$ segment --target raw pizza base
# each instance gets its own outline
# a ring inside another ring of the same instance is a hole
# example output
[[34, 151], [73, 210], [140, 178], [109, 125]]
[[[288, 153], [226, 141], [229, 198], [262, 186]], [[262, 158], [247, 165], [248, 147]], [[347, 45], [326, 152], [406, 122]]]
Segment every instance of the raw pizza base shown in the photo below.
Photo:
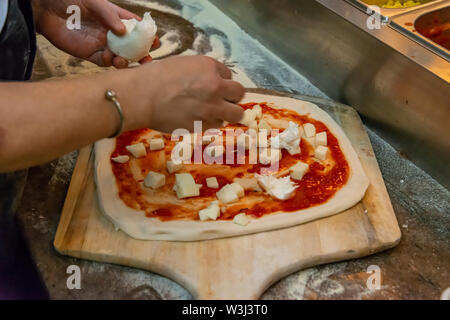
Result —
[[228, 237], [254, 233], [289, 227], [337, 214], [357, 204], [363, 197], [369, 185], [369, 181], [363, 169], [359, 159], [348, 138], [338, 124], [324, 111], [316, 105], [309, 102], [283, 97], [251, 93], [247, 93], [241, 103], [258, 102], [266, 102], [275, 104], [274, 108], [292, 109], [301, 115], [308, 114], [312, 118], [323, 122], [339, 141], [340, 147], [346, 157], [350, 170], [350, 175], [346, 184], [331, 198], [324, 204], [294, 212], [279, 212], [265, 215], [260, 218], [254, 219], [245, 227], [235, 224], [232, 220], [222, 221], [189, 221], [185, 220], [167, 221], [161, 221], [157, 218], [148, 218], [143, 211], [134, 210], [125, 205], [118, 195], [118, 190], [112, 168], [110, 157], [115, 148], [115, 139], [105, 139], [98, 141], [95, 145], [95, 178], [97, 189], [98, 202], [101, 210], [114, 224], [116, 228], [120, 229], [133, 238], [147, 240], [193, 241]]

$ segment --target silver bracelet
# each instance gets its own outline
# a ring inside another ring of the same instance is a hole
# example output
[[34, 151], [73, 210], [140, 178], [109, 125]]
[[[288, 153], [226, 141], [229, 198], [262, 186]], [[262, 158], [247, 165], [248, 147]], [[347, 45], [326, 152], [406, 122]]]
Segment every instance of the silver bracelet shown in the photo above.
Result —
[[119, 102], [116, 97], [116, 93], [112, 90], [107, 90], [105, 94], [105, 98], [110, 101], [113, 102], [116, 109], [119, 115], [120, 121], [120, 122], [118, 129], [108, 138], [114, 138], [120, 135], [123, 129], [124, 123], [124, 117], [121, 106]]

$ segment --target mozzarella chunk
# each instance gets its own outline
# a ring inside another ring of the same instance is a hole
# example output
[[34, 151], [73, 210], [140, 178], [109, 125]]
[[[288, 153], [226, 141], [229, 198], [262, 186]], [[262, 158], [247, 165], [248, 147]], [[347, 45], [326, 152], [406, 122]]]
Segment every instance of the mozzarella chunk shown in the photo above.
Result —
[[168, 172], [171, 174], [178, 171], [182, 169], [183, 165], [180, 163], [176, 163], [171, 160], [168, 160], [166, 163], [166, 167]]
[[315, 149], [315, 153], [314, 157], [319, 160], [325, 160], [327, 155], [328, 149], [327, 147], [323, 146], [319, 146]]
[[318, 146], [327, 146], [327, 133], [325, 132], [321, 132], [317, 134], [316, 133], [315, 140], [315, 145]]
[[142, 143], [139, 143], [127, 146], [126, 145], [126, 149], [136, 158], [140, 158], [146, 156], [147, 152], [146, 151], [145, 145]]
[[271, 148], [285, 149], [292, 155], [301, 153], [300, 146], [300, 140], [301, 138], [299, 134], [300, 133], [298, 124], [294, 123], [295, 122], [290, 121], [288, 127], [283, 132], [276, 136], [271, 138]]
[[155, 172], [150, 171], [147, 175], [144, 181], [144, 185], [149, 188], [156, 189], [160, 188], [161, 187], [165, 184], [165, 175]]
[[130, 156], [124, 155], [119, 155], [121, 156], [113, 157], [112, 159], [114, 162], [123, 164], [124, 163], [128, 162], [130, 158], [128, 157]]
[[209, 188], [218, 189], [219, 187], [219, 185], [216, 177], [208, 177], [210, 178], [206, 178], [207, 187]]
[[277, 179], [273, 176], [269, 175], [263, 175], [255, 174], [258, 181], [265, 191], [271, 196], [277, 199], [282, 200], [286, 200], [290, 198], [293, 194], [297, 186], [291, 181], [289, 176]]
[[255, 105], [252, 110], [255, 114], [255, 119], [262, 119], [262, 109], [260, 105]]
[[246, 150], [250, 149], [250, 143], [254, 141], [253, 140], [249, 134], [244, 134], [246, 133], [239, 135], [237, 138], [237, 144], [238, 148], [245, 148]]
[[230, 185], [238, 196], [239, 198], [244, 197], [245, 193], [244, 188], [238, 183], [234, 183], [230, 184]]
[[307, 164], [303, 162], [298, 162], [298, 163], [291, 167], [289, 170], [291, 178], [297, 180], [301, 180], [307, 171], [309, 167], [308, 164]]
[[258, 127], [258, 122], [255, 120], [251, 121], [247, 124], [247, 125], [249, 129], [254, 129], [255, 131]]
[[242, 226], [246, 226], [248, 225], [250, 221], [248, 217], [247, 217], [245, 213], [240, 213], [233, 218], [233, 222], [238, 225]]
[[303, 125], [304, 133], [305, 137], [309, 138], [314, 137], [316, 133], [316, 129], [314, 125], [310, 123], [307, 123]]
[[268, 141], [266, 132], [268, 131], [264, 130], [263, 131], [259, 131], [258, 134], [257, 138], [258, 140], [258, 147], [261, 148], [267, 148], [268, 146]]
[[236, 178], [235, 177], [234, 182], [240, 184], [244, 189], [245, 190], [250, 190], [254, 191], [259, 192], [263, 191], [255, 178]]
[[217, 198], [223, 203], [225, 204], [235, 202], [239, 200], [239, 197], [234, 188], [229, 184], [227, 185], [226, 185], [216, 193]]
[[315, 137], [308, 138], [304, 137], [306, 138], [302, 138], [309, 143], [314, 150], [315, 148]]
[[256, 113], [251, 109], [246, 109], [244, 112], [242, 119], [238, 122], [243, 125], [248, 126], [248, 124], [256, 119]]
[[259, 163], [264, 165], [268, 165], [272, 163], [275, 163], [281, 160], [282, 155], [281, 150], [277, 149], [267, 148], [263, 148], [259, 150]]
[[200, 189], [202, 185], [198, 184], [196, 184], [194, 179], [191, 174], [187, 173], [182, 173], [180, 174], [176, 174], [176, 180], [174, 188], [176, 192], [178, 198], [181, 199], [190, 197], [199, 196], [200, 194]]
[[164, 145], [164, 140], [161, 138], [157, 138], [155, 139], [151, 139], [149, 143], [149, 148], [151, 151], [156, 150], [160, 150], [164, 148], [165, 144]]
[[260, 132], [264, 130], [267, 134], [265, 135], [267, 136], [269, 135], [272, 129], [272, 127], [263, 119], [259, 121], [258, 128], [260, 131]]
[[220, 211], [219, 202], [217, 201], [213, 201], [208, 207], [204, 209], [199, 211], [199, 217], [201, 221], [204, 221], [209, 219], [213, 220], [217, 220], [217, 219], [220, 215]]
[[299, 126], [298, 131], [298, 135], [299, 137], [303, 137], [304, 133], [304, 131], [303, 126]]

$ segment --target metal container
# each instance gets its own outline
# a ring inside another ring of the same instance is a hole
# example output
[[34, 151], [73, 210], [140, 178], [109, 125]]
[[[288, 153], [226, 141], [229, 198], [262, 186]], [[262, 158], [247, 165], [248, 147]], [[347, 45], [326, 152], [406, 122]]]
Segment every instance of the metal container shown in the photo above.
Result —
[[[357, 7], [363, 11], [369, 13], [369, 6], [375, 6], [379, 7], [381, 17], [383, 22], [388, 22], [392, 17], [409, 12], [425, 7], [434, 3], [440, 2], [444, 0], [418, 0], [423, 4], [416, 6], [404, 8], [383, 8], [382, 6], [388, 3], [388, 0], [344, 0], [350, 3]], [[399, 0], [403, 3], [408, 0]]]
[[[435, 4], [426, 8], [398, 16], [392, 19], [391, 24], [392, 27], [432, 51], [442, 56], [450, 62], [450, 51], [444, 47], [435, 42], [427, 36], [426, 30], [430, 27], [437, 24], [443, 25], [444, 23], [450, 24], [450, 1], [447, 1]], [[446, 33], [450, 33], [449, 29]]]
[[211, 0], [215, 4], [251, 35], [308, 79], [331, 98], [352, 106], [360, 112], [366, 124], [387, 141], [403, 155], [411, 160], [448, 188], [450, 188], [450, 84], [450, 65], [447, 60], [400, 33], [387, 24], [382, 24], [379, 29], [369, 29], [367, 25], [369, 15], [343, 0], [245, 0]]

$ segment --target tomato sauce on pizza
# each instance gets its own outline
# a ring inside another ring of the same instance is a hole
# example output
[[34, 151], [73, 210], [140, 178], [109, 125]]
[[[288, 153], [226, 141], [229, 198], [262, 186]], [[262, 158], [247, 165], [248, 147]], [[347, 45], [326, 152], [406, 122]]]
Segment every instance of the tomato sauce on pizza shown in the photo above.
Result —
[[[151, 151], [143, 158], [133, 159], [133, 163], [118, 163], [111, 160], [112, 167], [116, 182], [120, 199], [129, 207], [136, 210], [145, 211], [147, 218], [157, 218], [163, 221], [181, 220], [185, 219], [198, 220], [198, 209], [206, 207], [215, 197], [217, 192], [224, 186], [231, 183], [236, 179], [250, 177], [254, 174], [280, 174], [284, 176], [289, 175], [288, 169], [300, 161], [308, 163], [309, 168], [301, 180], [294, 182], [298, 186], [289, 200], [278, 200], [261, 191], [245, 190], [245, 196], [238, 202], [224, 206], [218, 220], [232, 220], [238, 213], [244, 213], [256, 218], [277, 212], [294, 212], [323, 204], [345, 185], [350, 175], [350, 168], [345, 156], [340, 147], [338, 140], [325, 124], [306, 115], [300, 115], [293, 110], [273, 108], [269, 103], [258, 103], [262, 108], [264, 116], [268, 117], [276, 123], [276, 120], [291, 121], [301, 126], [306, 123], [314, 124], [317, 132], [326, 132], [328, 152], [327, 161], [318, 161], [314, 157], [314, 149], [307, 139], [300, 139], [301, 154], [292, 155], [283, 149], [277, 172], [270, 172], [270, 166], [266, 166], [259, 163], [251, 164], [247, 161], [243, 164], [227, 164], [224, 159], [224, 164], [185, 164], [181, 172], [190, 172], [196, 183], [202, 185], [199, 196], [180, 200], [174, 199], [172, 189], [175, 183], [175, 174], [169, 174], [166, 169], [165, 162], [170, 159], [176, 141], [172, 141], [170, 135], [163, 134], [149, 129], [143, 129], [126, 132], [117, 138], [115, 148], [111, 155], [111, 159], [118, 156], [131, 154], [127, 151], [126, 146], [141, 142], [148, 148], [148, 140], [144, 137], [150, 133], [165, 140], [165, 148], [159, 151]], [[142, 184], [143, 178], [150, 171], [158, 172], [166, 176], [165, 185], [150, 194], [146, 193]], [[206, 183], [207, 177], [216, 177], [219, 185], [219, 189], [209, 188]], [[241, 128], [245, 130], [244, 126], [236, 124], [230, 124], [220, 130]], [[256, 103], [241, 104], [244, 109], [252, 108]], [[244, 156], [248, 159], [248, 150]], [[203, 150], [208, 146], [202, 145]]]

